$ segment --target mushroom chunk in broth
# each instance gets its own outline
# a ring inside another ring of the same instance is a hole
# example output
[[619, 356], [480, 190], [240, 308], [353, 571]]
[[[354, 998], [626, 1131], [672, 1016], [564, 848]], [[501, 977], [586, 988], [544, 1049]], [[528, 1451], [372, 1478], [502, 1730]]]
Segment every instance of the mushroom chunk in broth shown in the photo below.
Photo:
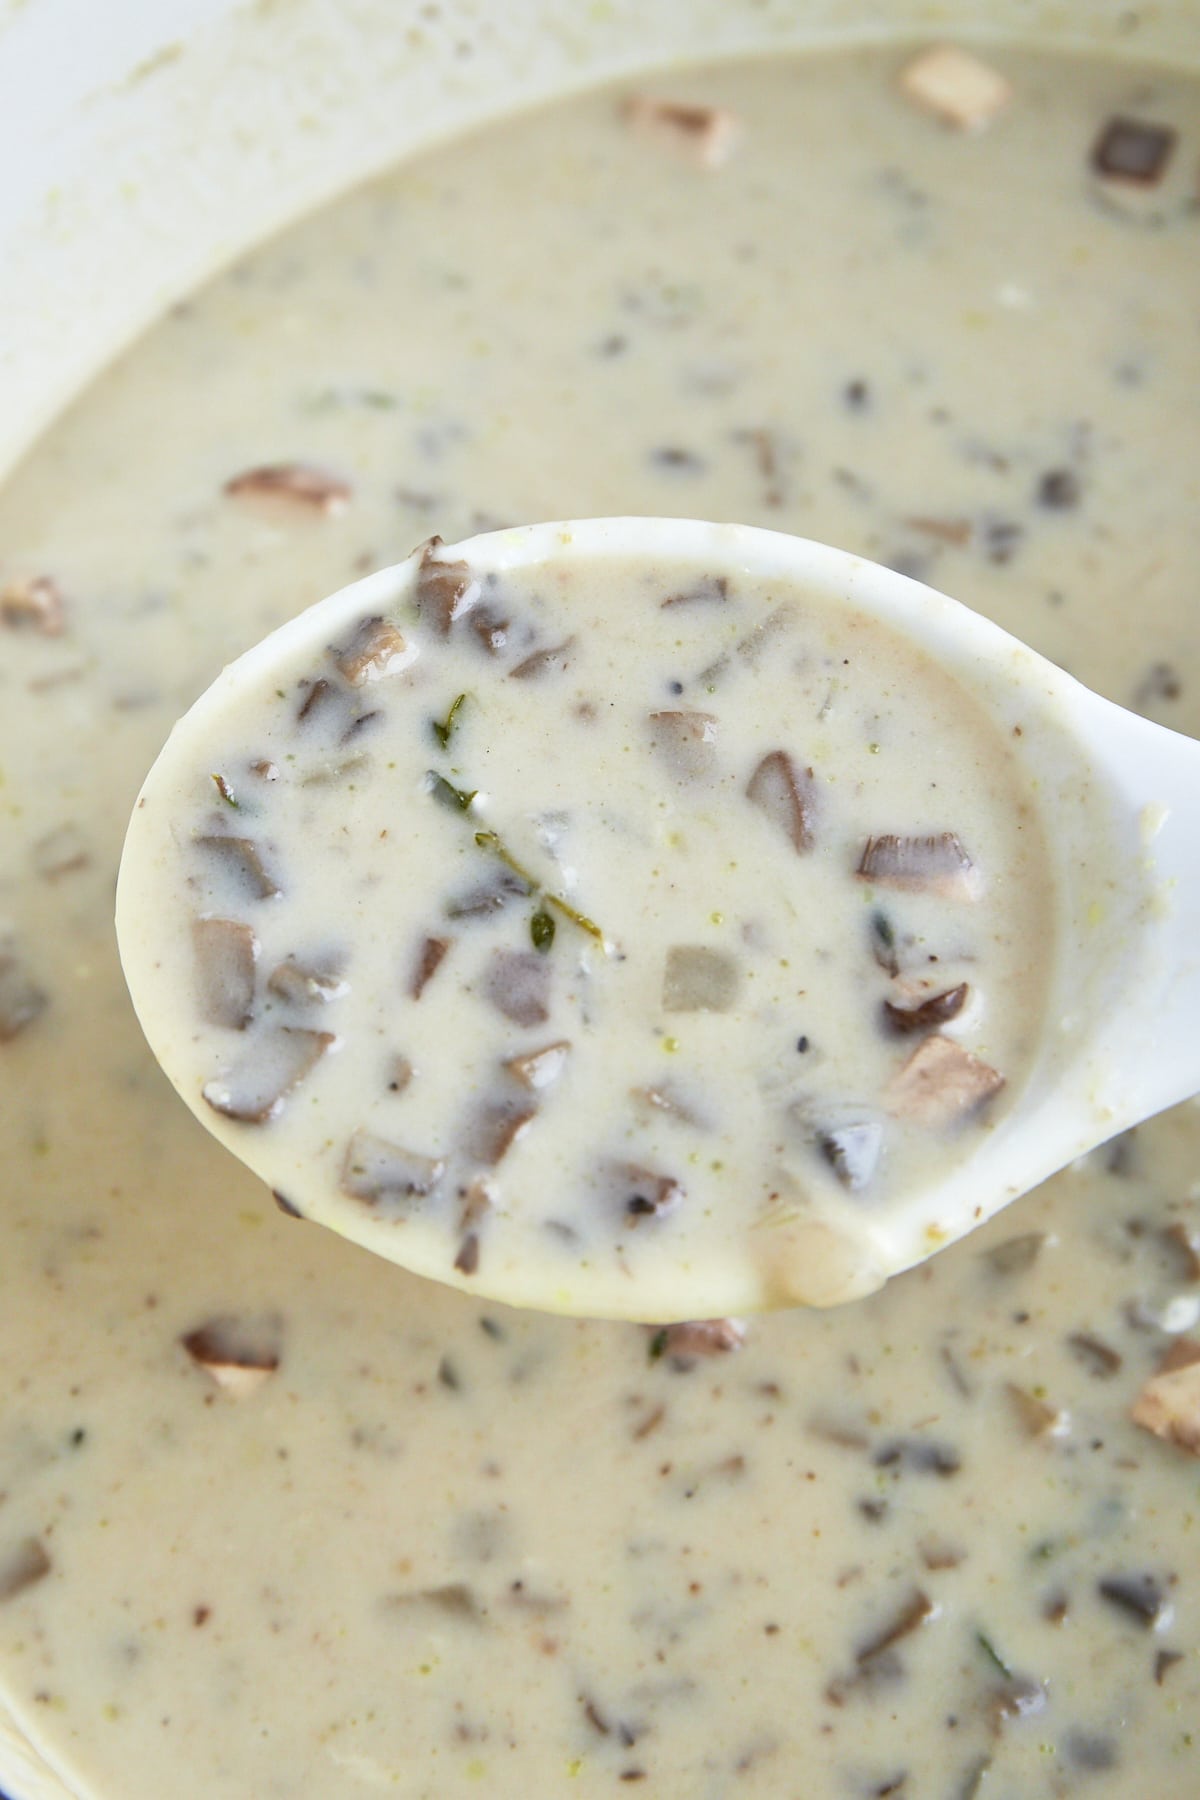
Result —
[[[698, 564], [695, 545], [667, 554], [588, 551], [563, 529], [546, 560], [504, 562], [506, 535], [423, 549], [396, 573], [334, 597], [254, 655], [183, 723], [135, 809], [122, 880], [121, 929], [130, 984], [149, 1035], [182, 1093], [230, 1123], [212, 1128], [306, 1214], [425, 1274], [510, 1298], [513, 1269], [581, 1311], [653, 1318], [690, 1309], [687, 1272], [720, 1266], [739, 1311], [809, 1296], [782, 1277], [775, 1233], [808, 1218], [854, 1242], [855, 1231], [966, 1158], [1028, 1075], [1038, 1043], [1056, 929], [1040, 827], [1001, 729], [961, 685], [892, 627], [791, 578]], [[369, 682], [373, 723], [352, 784], [310, 781], [316, 746], [303, 708], [321, 681], [332, 717]], [[238, 836], [213, 830], [210, 763], [239, 774], [266, 759], [280, 774], [239, 807]], [[213, 963], [204, 1006], [174, 982], [178, 942], [190, 931]], [[497, 657], [469, 627], [484, 594], [510, 619], [511, 649]], [[461, 1197], [487, 1173], [487, 1226], [464, 1263]], [[379, 1081], [379, 1045], [391, 1036], [419, 1053], [402, 1091]], [[823, 1299], [852, 1298], [878, 1277], [851, 1261]], [[310, 966], [308, 946], [338, 942], [336, 979]], [[886, 969], [876, 953], [883, 907], [890, 950]]]

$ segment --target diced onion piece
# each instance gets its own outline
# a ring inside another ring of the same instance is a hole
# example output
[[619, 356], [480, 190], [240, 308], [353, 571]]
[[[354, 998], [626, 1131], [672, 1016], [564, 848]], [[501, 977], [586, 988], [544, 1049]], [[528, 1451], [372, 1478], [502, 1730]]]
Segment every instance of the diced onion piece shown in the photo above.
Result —
[[536, 952], [495, 951], [484, 982], [484, 992], [491, 1005], [522, 1028], [543, 1024], [548, 1020], [552, 972], [551, 960]]
[[342, 1192], [365, 1202], [386, 1217], [399, 1217], [435, 1191], [442, 1179], [445, 1169], [444, 1160], [407, 1149], [360, 1129], [354, 1133], [347, 1147], [341, 1178]]
[[944, 898], [965, 901], [977, 899], [982, 891], [982, 876], [956, 833], [946, 832], [917, 836], [886, 834], [868, 837], [856, 873], [858, 878], [873, 885], [914, 892], [927, 892]]
[[193, 920], [192, 930], [199, 1005], [202, 1016], [208, 1023], [233, 1030], [244, 1030], [252, 1018], [255, 989], [255, 971], [259, 948], [257, 938], [249, 925], [237, 920], [210, 917]]
[[482, 586], [464, 560], [444, 561], [435, 555], [443, 540], [435, 535], [423, 545], [414, 585], [414, 600], [423, 622], [443, 638], [448, 636], [454, 623], [469, 612], [482, 596]]
[[777, 750], [766, 754], [757, 765], [746, 787], [747, 796], [784, 834], [798, 853], [806, 853], [813, 848], [816, 810], [816, 788], [812, 768], [799, 769], [787, 751]]
[[527, 1088], [537, 1091], [547, 1088], [557, 1081], [564, 1068], [571, 1049], [569, 1040], [557, 1040], [538, 1049], [511, 1057], [504, 1062], [505, 1069]]
[[258, 466], [244, 471], [225, 482], [224, 491], [228, 496], [288, 504], [299, 510], [317, 511], [330, 515], [345, 512], [353, 493], [348, 483], [328, 470], [312, 465], [297, 462]]
[[706, 712], [682, 710], [652, 712], [649, 716], [651, 746], [658, 752], [676, 775], [693, 781], [712, 772], [716, 764], [717, 721], [715, 716]]
[[254, 839], [215, 833], [199, 836], [194, 840], [198, 846], [223, 866], [251, 899], [264, 899], [278, 897], [283, 890], [264, 860], [261, 848]]
[[221, 1315], [211, 1319], [183, 1336], [180, 1342], [194, 1363], [205, 1371], [215, 1383], [236, 1398], [247, 1398], [259, 1388], [277, 1371], [280, 1362], [279, 1327], [271, 1322], [248, 1322], [231, 1315]]
[[668, 1012], [729, 1012], [735, 1003], [740, 985], [740, 968], [736, 958], [726, 952], [701, 945], [676, 945], [669, 948], [666, 959], [662, 992], [663, 1009]]
[[925, 49], [904, 66], [899, 78], [900, 89], [918, 105], [958, 129], [972, 131], [982, 130], [1007, 106], [1012, 97], [1012, 87], [1008, 80], [994, 68], [966, 50], [954, 45], [941, 44]]
[[890, 1112], [931, 1128], [944, 1128], [961, 1121], [977, 1111], [1004, 1086], [1004, 1076], [952, 1039], [934, 1034], [922, 1042], [888, 1084], [884, 1100]]
[[0, 937], [0, 1042], [10, 1041], [36, 1020], [48, 1004], [47, 995], [32, 978], [23, 957], [12, 938]]
[[397, 673], [410, 665], [417, 656], [418, 647], [408, 642], [394, 623], [379, 614], [361, 619], [345, 645], [331, 647], [330, 655], [342, 676], [355, 687]]
[[206, 1083], [202, 1090], [203, 1099], [216, 1111], [238, 1122], [263, 1124], [277, 1113], [288, 1095], [309, 1073], [335, 1040], [333, 1033], [285, 1027], [256, 1034], [229, 1072]]
[[1132, 1421], [1150, 1433], [1200, 1457], [1200, 1343], [1184, 1338], [1171, 1345], [1155, 1373], [1144, 1385], [1131, 1410]]
[[679, 102], [645, 95], [635, 95], [625, 103], [624, 116], [629, 124], [648, 138], [674, 149], [706, 168], [718, 167], [729, 159], [741, 136], [741, 125], [736, 114], [726, 108], [703, 104]]

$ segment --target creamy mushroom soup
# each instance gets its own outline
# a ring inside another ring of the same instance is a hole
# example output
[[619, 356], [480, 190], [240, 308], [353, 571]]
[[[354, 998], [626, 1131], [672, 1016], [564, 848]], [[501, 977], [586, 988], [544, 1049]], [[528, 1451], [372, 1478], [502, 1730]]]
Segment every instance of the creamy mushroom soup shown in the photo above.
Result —
[[[9, 1730], [86, 1800], [291, 1800], [534, 1794], [1037, 1800], [1069, 1795], [1188, 1800], [1200, 1789], [1197, 1507], [1200, 1496], [1200, 1128], [1189, 1105], [1100, 1150], [931, 1263], [846, 1309], [644, 1327], [526, 1316], [416, 1278], [282, 1211], [185, 1110], [147, 1052], [119, 974], [110, 915], [121, 832], [168, 727], [233, 654], [305, 605], [425, 541], [524, 519], [643, 512], [743, 519], [841, 543], [944, 585], [1113, 697], [1183, 729], [1197, 727], [1196, 454], [1199, 90], [1168, 71], [991, 47], [977, 55], [882, 49], [720, 67], [570, 103], [438, 150], [266, 246], [167, 318], [46, 438], [0, 500], [0, 1142], [0, 1357], [0, 1672]], [[301, 940], [265, 947], [255, 968], [279, 1003], [334, 1017], [344, 973]], [[480, 722], [450, 680], [428, 711], [453, 734], [438, 775], [465, 791]], [[257, 775], [213, 765], [204, 802], [229, 836], [243, 795]], [[581, 885], [568, 899], [607, 932], [605, 896]], [[577, 921], [554, 912], [553, 954], [580, 949]], [[955, 816], [922, 820], [984, 857]], [[724, 948], [704, 919], [678, 943]], [[456, 944], [413, 1014], [453, 977]], [[440, 832], [465, 822], [419, 794]], [[891, 810], [854, 831], [906, 832]], [[498, 874], [470, 844], [470, 879]]]

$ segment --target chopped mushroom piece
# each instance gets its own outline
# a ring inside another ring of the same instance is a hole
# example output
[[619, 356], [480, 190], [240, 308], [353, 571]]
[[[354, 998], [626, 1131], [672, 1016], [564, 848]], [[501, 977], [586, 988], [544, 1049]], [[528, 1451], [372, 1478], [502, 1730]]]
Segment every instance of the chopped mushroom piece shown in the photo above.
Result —
[[856, 1661], [860, 1670], [866, 1668], [898, 1643], [928, 1622], [937, 1618], [941, 1609], [922, 1590], [913, 1590], [911, 1595], [886, 1624], [855, 1651]]
[[1004, 1086], [1004, 1076], [953, 1040], [936, 1034], [926, 1038], [889, 1082], [884, 1099], [889, 1111], [931, 1128], [947, 1127], [973, 1114]]
[[48, 1003], [47, 995], [33, 980], [13, 938], [0, 935], [0, 1042], [11, 1041], [43, 1012]]
[[841, 1185], [852, 1191], [861, 1191], [869, 1185], [876, 1171], [883, 1144], [883, 1125], [877, 1119], [856, 1119], [825, 1126], [816, 1132], [815, 1143]]
[[480, 644], [489, 655], [498, 656], [507, 645], [511, 621], [494, 607], [481, 604], [473, 609], [470, 620], [471, 628]]
[[545, 675], [560, 673], [568, 668], [576, 641], [575, 637], [569, 637], [561, 643], [534, 651], [508, 672], [511, 679], [537, 679]]
[[505, 1157], [512, 1146], [526, 1131], [536, 1115], [536, 1105], [506, 1100], [486, 1102], [474, 1116], [466, 1131], [465, 1146], [468, 1156], [489, 1167], [494, 1167]]
[[703, 167], [715, 168], [727, 161], [741, 136], [741, 126], [736, 114], [725, 108], [701, 104], [678, 102], [646, 95], [635, 95], [626, 100], [623, 111], [627, 123], [647, 137], [677, 150]]
[[536, 1091], [549, 1087], [558, 1079], [565, 1067], [571, 1048], [568, 1040], [557, 1040], [538, 1049], [511, 1057], [504, 1062], [504, 1068], [526, 1087]]
[[364, 1201], [385, 1217], [399, 1218], [412, 1209], [413, 1203], [431, 1195], [441, 1182], [445, 1169], [444, 1160], [407, 1149], [360, 1129], [354, 1133], [347, 1147], [341, 1178], [342, 1191], [351, 1197]]
[[1190, 1339], [1180, 1339], [1171, 1345], [1155, 1373], [1144, 1385], [1131, 1410], [1132, 1421], [1150, 1433], [1196, 1456], [1200, 1456], [1200, 1343]]
[[349, 992], [349, 984], [332, 970], [313, 967], [288, 958], [274, 969], [268, 979], [267, 986], [272, 993], [292, 1005], [324, 1004], [343, 997]]
[[701, 945], [674, 945], [667, 951], [662, 990], [663, 1009], [669, 1013], [702, 1011], [727, 1013], [734, 1005], [740, 985], [740, 969], [736, 958], [725, 952]]
[[693, 582], [687, 588], [669, 595], [660, 602], [661, 607], [665, 608], [702, 603], [725, 603], [729, 597], [729, 582], [727, 577], [704, 575]]
[[40, 1540], [35, 1537], [28, 1537], [21, 1540], [0, 1556], [0, 1602], [9, 1601], [44, 1578], [51, 1571], [51, 1560]]
[[381, 615], [367, 616], [359, 622], [345, 645], [331, 647], [329, 653], [339, 671], [347, 681], [356, 687], [398, 673], [412, 663], [417, 654], [417, 646], [408, 642], [395, 624]]
[[183, 1336], [179, 1341], [194, 1363], [205, 1371], [215, 1383], [237, 1399], [247, 1398], [263, 1385], [278, 1369], [280, 1362], [280, 1334], [277, 1322], [248, 1322], [230, 1314], [212, 1318]]
[[882, 1004], [884, 1019], [889, 1028], [897, 1034], [904, 1035], [931, 1030], [955, 1018], [962, 1010], [969, 993], [968, 984], [964, 982], [951, 989], [945, 990], [911, 1006], [903, 1006], [885, 999]]
[[856, 873], [857, 877], [874, 885], [915, 892], [927, 892], [949, 899], [965, 901], [977, 899], [983, 889], [980, 874], [956, 833], [947, 831], [932, 835], [912, 837], [892, 834], [868, 837]]
[[470, 1276], [477, 1272], [480, 1258], [481, 1226], [496, 1205], [495, 1194], [489, 1180], [481, 1177], [473, 1181], [466, 1190], [460, 1216], [459, 1228], [462, 1234], [453, 1266], [460, 1273]]
[[255, 972], [259, 949], [257, 938], [248, 924], [232, 919], [208, 917], [194, 920], [192, 930], [199, 1005], [203, 1017], [211, 1024], [235, 1030], [244, 1030], [252, 1019], [255, 988]]
[[1091, 165], [1096, 174], [1107, 180], [1144, 186], [1155, 186], [1162, 178], [1177, 142], [1177, 134], [1174, 129], [1154, 123], [1115, 116], [1106, 123], [1092, 148]]
[[685, 1189], [675, 1178], [657, 1173], [633, 1164], [619, 1165], [616, 1171], [621, 1190], [624, 1211], [628, 1220], [632, 1224], [645, 1217], [661, 1218], [674, 1211], [684, 1196]]
[[1056, 1439], [1066, 1436], [1070, 1430], [1070, 1415], [1066, 1410], [1054, 1406], [1034, 1393], [1010, 1381], [1006, 1388], [1016, 1416], [1028, 1437], [1039, 1439]]
[[263, 1124], [278, 1113], [287, 1095], [306, 1077], [336, 1039], [333, 1033], [283, 1027], [256, 1035], [230, 1070], [205, 1084], [201, 1093], [211, 1109], [239, 1122]]
[[706, 1130], [710, 1127], [700, 1108], [682, 1094], [674, 1083], [664, 1080], [660, 1080], [654, 1083], [632, 1089], [631, 1096], [643, 1106], [665, 1114], [693, 1130]]
[[650, 713], [651, 746], [663, 756], [676, 775], [689, 780], [696, 779], [712, 772], [716, 764], [717, 719], [707, 712], [679, 710]]
[[552, 971], [552, 961], [536, 952], [495, 951], [484, 982], [484, 992], [490, 1003], [522, 1028], [542, 1024], [548, 1020]]
[[264, 860], [260, 846], [252, 839], [221, 834], [205, 834], [194, 839], [197, 845], [222, 865], [235, 879], [251, 899], [274, 899], [282, 893], [282, 889]]
[[353, 491], [346, 481], [322, 468], [301, 463], [283, 463], [250, 468], [226, 481], [223, 490], [227, 496], [261, 501], [280, 502], [297, 508], [333, 515], [346, 511]]
[[1164, 1229], [1163, 1237], [1179, 1255], [1187, 1278], [1192, 1281], [1200, 1281], [1200, 1229], [1181, 1221], [1176, 1221]]
[[66, 624], [64, 597], [53, 577], [42, 575], [9, 582], [0, 589], [0, 622], [10, 629], [29, 629], [43, 636], [61, 636]]
[[711, 1320], [677, 1322], [662, 1329], [661, 1337], [662, 1343], [661, 1354], [687, 1359], [728, 1354], [741, 1349], [745, 1343], [746, 1329], [742, 1321], [731, 1318], [720, 1318]]
[[414, 601], [422, 620], [441, 637], [447, 637], [455, 622], [470, 612], [482, 595], [482, 586], [466, 562], [461, 560], [443, 561], [435, 554], [444, 541], [435, 535], [423, 545], [414, 587]]
[[977, 131], [988, 125], [1008, 104], [1012, 96], [1011, 83], [995, 69], [971, 53], [955, 45], [941, 44], [925, 49], [904, 66], [899, 77], [900, 89], [915, 103], [960, 130]]
[[1162, 1629], [1170, 1624], [1174, 1615], [1174, 1608], [1165, 1590], [1164, 1584], [1148, 1572], [1139, 1571], [1132, 1573], [1122, 1573], [1102, 1579], [1097, 1584], [1097, 1591], [1108, 1603], [1134, 1620], [1145, 1629]]
[[816, 807], [815, 779], [811, 768], [800, 770], [786, 751], [776, 750], [765, 755], [757, 765], [746, 787], [747, 797], [784, 833], [798, 854], [806, 853], [813, 848]]
[[[445, 911], [448, 918], [457, 920], [489, 917], [502, 910], [515, 900], [527, 898], [532, 890], [528, 880], [507, 867], [501, 867], [480, 882], [446, 902]], [[428, 942], [450, 942], [432, 939]]]
[[409, 994], [415, 1001], [420, 998], [429, 982], [440, 967], [453, 942], [453, 938], [428, 936], [422, 942], [409, 984]]
[[1028, 1272], [1036, 1262], [1046, 1243], [1045, 1233], [1029, 1232], [1008, 1239], [982, 1253], [988, 1265], [997, 1275], [1012, 1276]]

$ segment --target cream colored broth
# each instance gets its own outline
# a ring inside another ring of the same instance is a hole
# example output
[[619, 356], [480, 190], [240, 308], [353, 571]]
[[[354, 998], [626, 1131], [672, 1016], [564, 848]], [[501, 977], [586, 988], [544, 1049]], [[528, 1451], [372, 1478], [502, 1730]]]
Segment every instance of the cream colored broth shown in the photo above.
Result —
[[[590, 1316], [687, 1319], [710, 1309], [859, 1297], [885, 1276], [866, 1234], [877, 1220], [972, 1155], [1026, 1078], [1038, 1041], [1056, 930], [1041, 833], [1004, 729], [947, 673], [892, 629], [801, 583], [755, 572], [732, 544], [599, 555], [562, 528], [530, 567], [506, 568], [503, 532], [452, 553], [431, 545], [402, 570], [345, 591], [257, 650], [184, 721], [138, 796], [123, 857], [118, 918], [125, 975], [155, 1054], [200, 1118], [297, 1210], [416, 1270], [497, 1297]], [[840, 1280], [787, 1240], [798, 1220], [837, 1244]]]
[[[1191, 1796], [1197, 1788], [1196, 1461], [1131, 1426], [1128, 1408], [1173, 1335], [1195, 1323], [1195, 1261], [1171, 1228], [1197, 1226], [1195, 1109], [1182, 1109], [1068, 1171], [973, 1238], [841, 1315], [777, 1315], [705, 1358], [641, 1329], [519, 1316], [424, 1283], [275, 1211], [178, 1104], [141, 1041], [118, 971], [109, 915], [122, 828], [144, 772], [173, 719], [236, 649], [359, 571], [492, 521], [650, 510], [773, 523], [915, 567], [1118, 699], [1194, 729], [1196, 510], [1196, 218], [1172, 183], [1195, 178], [1200, 95], [1161, 72], [995, 51], [1016, 96], [986, 133], [955, 135], [896, 95], [891, 51], [721, 69], [671, 80], [671, 93], [725, 103], [746, 121], [735, 156], [707, 171], [626, 130], [609, 95], [500, 128], [402, 170], [268, 247], [167, 320], [46, 439], [0, 506], [5, 580], [52, 574], [66, 598], [62, 635], [5, 629], [0, 674], [4, 827], [0, 904], [45, 1010], [0, 1047], [3, 1149], [0, 1669], [13, 1716], [81, 1792], [107, 1800], [500, 1793], [739, 1795]], [[1140, 108], [1180, 131], [1158, 226], [1092, 191], [1087, 154], [1105, 118]], [[265, 512], [221, 493], [238, 470], [286, 457], [334, 467], [354, 488], [343, 512]], [[215, 1381], [212, 1342], [263, 1376], [252, 1392]], [[1070, 471], [1077, 504], [1038, 503], [1051, 472]]]

